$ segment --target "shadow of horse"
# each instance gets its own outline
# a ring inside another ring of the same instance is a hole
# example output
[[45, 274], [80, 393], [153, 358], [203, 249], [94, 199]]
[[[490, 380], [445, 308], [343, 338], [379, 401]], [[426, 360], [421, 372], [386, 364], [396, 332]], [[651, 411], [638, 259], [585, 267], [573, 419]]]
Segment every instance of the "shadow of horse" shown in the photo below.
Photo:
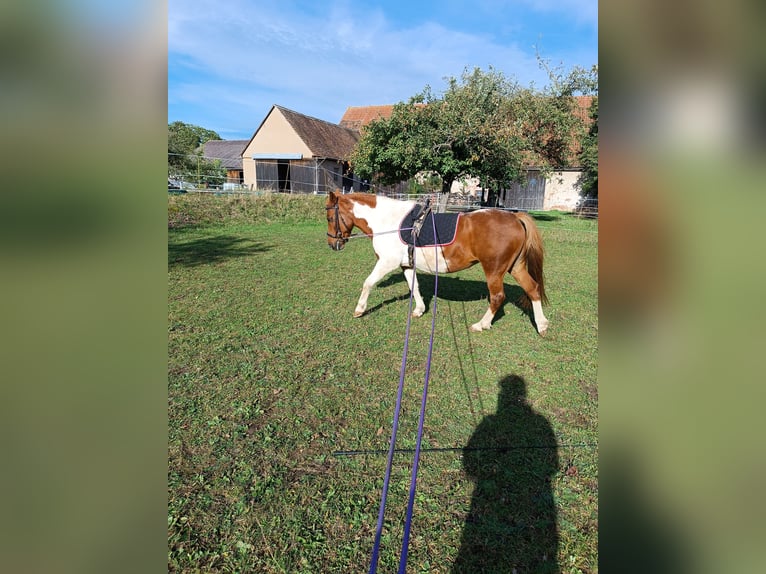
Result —
[[[462, 279], [458, 276], [438, 275], [438, 298], [448, 301], [457, 302], [488, 301], [489, 293], [486, 281]], [[494, 317], [493, 325], [505, 315], [505, 306], [510, 303], [526, 316], [530, 323], [534, 327], [534, 316], [531, 309], [524, 308], [519, 302], [525, 296], [522, 288], [515, 284], [504, 284], [506, 301]], [[392, 286], [400, 284], [408, 290], [401, 295], [390, 298], [368, 309], [367, 314], [377, 311], [387, 305], [400, 301], [409, 301], [410, 295], [403, 273], [393, 273], [378, 284], [378, 288]], [[418, 274], [419, 287], [426, 305], [426, 314], [430, 308], [433, 297], [435, 276], [426, 274]]]

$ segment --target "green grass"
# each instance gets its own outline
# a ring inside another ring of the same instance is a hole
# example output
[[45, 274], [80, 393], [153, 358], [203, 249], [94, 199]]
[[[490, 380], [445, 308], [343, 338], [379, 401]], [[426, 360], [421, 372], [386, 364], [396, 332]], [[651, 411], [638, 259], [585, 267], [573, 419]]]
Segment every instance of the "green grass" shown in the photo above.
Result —
[[[327, 248], [322, 198], [273, 196], [237, 199], [189, 195], [169, 198], [168, 569], [180, 572], [359, 572], [368, 569], [385, 468], [385, 455], [335, 456], [335, 452], [388, 448], [407, 316], [408, 292], [401, 274], [392, 274], [371, 293], [368, 313], [358, 320], [351, 317], [363, 281], [375, 262], [369, 240], [353, 240], [339, 254]], [[440, 277], [435, 342], [423, 449], [443, 449], [422, 453], [407, 572], [597, 571], [597, 223], [553, 212], [536, 214], [546, 246], [546, 283], [551, 303], [545, 310], [551, 324], [546, 338], [539, 337], [526, 313], [508, 302], [489, 332], [470, 333], [467, 328], [485, 312], [487, 291], [480, 268]], [[426, 316], [412, 322], [407, 378], [397, 447], [414, 448], [433, 303], [433, 278], [420, 275], [421, 290], [429, 307]], [[409, 485], [411, 453], [395, 456], [381, 551], [380, 572], [396, 571]], [[511, 302], [521, 291], [509, 275], [505, 287]], [[501, 450], [460, 450], [464, 447], [526, 447]]]

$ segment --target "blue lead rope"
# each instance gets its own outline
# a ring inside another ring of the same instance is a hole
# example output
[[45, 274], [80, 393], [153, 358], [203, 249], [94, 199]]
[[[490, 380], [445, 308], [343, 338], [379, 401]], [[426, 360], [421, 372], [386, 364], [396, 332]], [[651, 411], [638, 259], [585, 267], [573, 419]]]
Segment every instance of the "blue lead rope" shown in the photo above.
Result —
[[[398, 574], [405, 574], [407, 561], [411, 526], [416, 488], [417, 477], [424, 424], [435, 328], [438, 285], [438, 247], [434, 246], [435, 279], [431, 329], [419, 418], [416, 445], [412, 470], [408, 503], [406, 515]], [[402, 399], [409, 340], [414, 287], [414, 283], [416, 279], [414, 259], [413, 254], [413, 274], [407, 321], [405, 334], [405, 338], [395, 410], [382, 494], [370, 567], [369, 574], [376, 574], [388, 489], [390, 479]], [[430, 211], [431, 219], [435, 234], [435, 219]]]

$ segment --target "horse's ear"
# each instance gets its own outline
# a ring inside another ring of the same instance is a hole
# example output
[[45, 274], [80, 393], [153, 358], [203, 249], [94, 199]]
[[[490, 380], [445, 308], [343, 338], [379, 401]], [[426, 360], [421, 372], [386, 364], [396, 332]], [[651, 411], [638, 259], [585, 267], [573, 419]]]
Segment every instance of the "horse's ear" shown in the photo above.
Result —
[[338, 196], [336, 192], [334, 191], [330, 191], [328, 197], [328, 201], [330, 205], [335, 205], [338, 201]]

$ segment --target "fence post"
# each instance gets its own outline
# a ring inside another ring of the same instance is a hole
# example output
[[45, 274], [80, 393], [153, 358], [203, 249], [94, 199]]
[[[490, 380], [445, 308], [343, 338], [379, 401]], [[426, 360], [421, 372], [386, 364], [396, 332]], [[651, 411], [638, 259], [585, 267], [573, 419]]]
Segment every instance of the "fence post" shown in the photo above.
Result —
[[443, 193], [439, 192], [437, 195], [437, 206], [436, 213], [442, 213], [446, 212], [446, 208], [448, 199], [448, 193]]

